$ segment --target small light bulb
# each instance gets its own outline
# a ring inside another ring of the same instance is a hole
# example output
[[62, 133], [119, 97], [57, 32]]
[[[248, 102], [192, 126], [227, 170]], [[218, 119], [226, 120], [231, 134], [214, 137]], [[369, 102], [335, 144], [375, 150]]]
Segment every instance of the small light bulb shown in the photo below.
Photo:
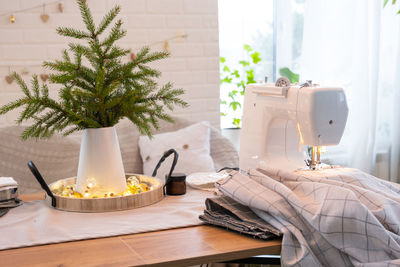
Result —
[[92, 177], [90, 179], [89, 177], [86, 181], [86, 186], [88, 189], [96, 187], [96, 179]]
[[11, 23], [15, 23], [15, 19], [16, 20], [14, 15], [11, 15], [9, 18], [9, 19]]
[[85, 193], [84, 196], [85, 198], [89, 197], [89, 193]]
[[163, 47], [164, 45], [164, 50], [168, 52], [169, 52], [169, 42], [167, 41], [165, 41]]

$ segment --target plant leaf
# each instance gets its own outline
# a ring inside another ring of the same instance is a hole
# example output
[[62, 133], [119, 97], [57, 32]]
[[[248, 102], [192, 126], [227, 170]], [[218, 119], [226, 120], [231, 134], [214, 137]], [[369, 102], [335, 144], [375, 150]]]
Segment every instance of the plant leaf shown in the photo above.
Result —
[[247, 52], [251, 52], [252, 50], [251, 46], [247, 44], [244, 45], [244, 50]]
[[241, 119], [237, 118], [234, 118], [232, 123], [234, 123], [232, 124], [238, 128], [240, 127], [240, 125]]
[[228, 66], [224, 66], [223, 71], [228, 72], [230, 72], [230, 70]]
[[244, 67], [251, 65], [250, 64], [248, 61], [242, 60], [238, 62], [240, 63], [238, 64], [240, 64]]
[[226, 77], [220, 80], [220, 84], [224, 83], [228, 83], [228, 84], [232, 82], [232, 78]]
[[280, 75], [283, 76], [287, 77], [290, 81], [292, 83], [300, 82], [299, 81], [299, 74], [293, 73], [288, 67], [284, 67], [279, 70]]
[[240, 78], [240, 74], [239, 74], [238, 70], [236, 70], [230, 74], [236, 77], [236, 78]]
[[233, 110], [236, 111], [238, 107], [241, 107], [241, 103], [238, 102], [238, 101], [234, 101], [230, 103], [229, 106], [230, 108], [231, 106]]
[[254, 64], [256, 64], [261, 61], [260, 54], [259, 52], [255, 52], [251, 54], [251, 57]]

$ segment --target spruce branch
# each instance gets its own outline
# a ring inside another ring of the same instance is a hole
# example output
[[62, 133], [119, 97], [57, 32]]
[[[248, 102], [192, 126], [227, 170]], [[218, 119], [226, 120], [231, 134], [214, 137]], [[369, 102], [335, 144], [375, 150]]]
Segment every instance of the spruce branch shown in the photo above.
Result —
[[90, 37], [91, 36], [87, 33], [83, 31], [70, 28], [66, 27], [58, 27], [56, 31], [57, 31], [58, 34], [62, 36], [71, 37], [77, 39], [89, 39]]
[[[175, 106], [186, 107], [187, 103], [180, 98], [184, 91], [180, 89], [174, 89], [170, 82], [160, 87], [156, 80], [162, 73], [147, 64], [167, 58], [169, 54], [165, 52], [151, 52], [149, 47], [144, 47], [137, 52], [134, 60], [127, 62], [123, 62], [123, 57], [127, 56], [131, 51], [117, 46], [116, 42], [127, 34], [122, 28], [122, 21], [118, 20], [111, 28], [105, 38], [100, 37], [110, 26], [121, 10], [118, 5], [107, 12], [97, 27], [85, 0], [76, 0], [80, 9], [85, 30], [62, 27], [57, 28], [57, 34], [87, 42], [85, 43], [70, 43], [67, 49], [63, 51], [61, 59], [53, 61], [44, 61], [43, 66], [51, 71], [49, 82], [60, 86], [59, 93], [59, 100], [52, 99], [49, 95], [49, 89], [47, 84], [40, 84], [38, 77], [33, 75], [30, 88], [18, 74], [14, 72], [14, 77], [22, 92], [23, 96], [16, 100], [0, 107], [0, 116], [19, 108], [23, 108], [17, 119], [18, 124], [28, 121], [32, 123], [22, 134], [22, 138], [47, 138], [58, 132], [65, 135], [84, 129], [115, 126], [122, 118], [128, 118], [138, 129], [141, 133], [151, 136], [152, 128], [158, 128], [160, 120], [173, 122], [167, 111], [173, 110]], [[86, 66], [87, 61], [90, 65]]]
[[77, 0], [78, 5], [80, 9], [81, 14], [83, 21], [85, 24], [88, 31], [90, 32], [91, 36], [92, 37], [96, 37], [95, 32], [95, 26], [91, 12], [86, 2], [86, 0]]
[[115, 42], [116, 41], [122, 38], [126, 35], [126, 31], [125, 30], [121, 30], [122, 24], [122, 20], [118, 20], [117, 22], [111, 30], [109, 36], [100, 44], [105, 47], [105, 52], [108, 52], [109, 50]]
[[110, 10], [104, 17], [100, 23], [97, 30], [96, 34], [97, 36], [103, 33], [104, 31], [114, 19], [119, 13], [120, 11], [120, 6], [116, 6]]

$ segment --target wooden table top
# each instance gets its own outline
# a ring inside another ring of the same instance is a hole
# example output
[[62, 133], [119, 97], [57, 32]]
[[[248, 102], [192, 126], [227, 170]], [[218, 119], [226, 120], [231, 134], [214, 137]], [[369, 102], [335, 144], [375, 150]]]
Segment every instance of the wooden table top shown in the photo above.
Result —
[[[263, 241], [213, 226], [202, 225], [198, 226], [143, 233], [62, 243], [13, 249], [0, 251], [0, 264], [6, 266], [105, 266], [186, 266], [212, 262], [220, 262], [250, 257], [262, 254], [275, 255], [280, 254], [281, 244], [281, 239], [267, 241]], [[22, 196], [24, 201], [36, 200], [43, 198], [43, 194]]]

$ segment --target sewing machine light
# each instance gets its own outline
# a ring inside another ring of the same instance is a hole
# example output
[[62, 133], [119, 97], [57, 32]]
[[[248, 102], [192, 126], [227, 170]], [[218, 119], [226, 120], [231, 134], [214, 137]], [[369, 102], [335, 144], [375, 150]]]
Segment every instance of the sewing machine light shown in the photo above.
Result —
[[300, 127], [300, 124], [298, 123], [296, 124], [299, 137], [299, 147], [298, 149], [300, 153], [302, 150], [302, 148], [304, 144], [304, 139], [303, 139]]

